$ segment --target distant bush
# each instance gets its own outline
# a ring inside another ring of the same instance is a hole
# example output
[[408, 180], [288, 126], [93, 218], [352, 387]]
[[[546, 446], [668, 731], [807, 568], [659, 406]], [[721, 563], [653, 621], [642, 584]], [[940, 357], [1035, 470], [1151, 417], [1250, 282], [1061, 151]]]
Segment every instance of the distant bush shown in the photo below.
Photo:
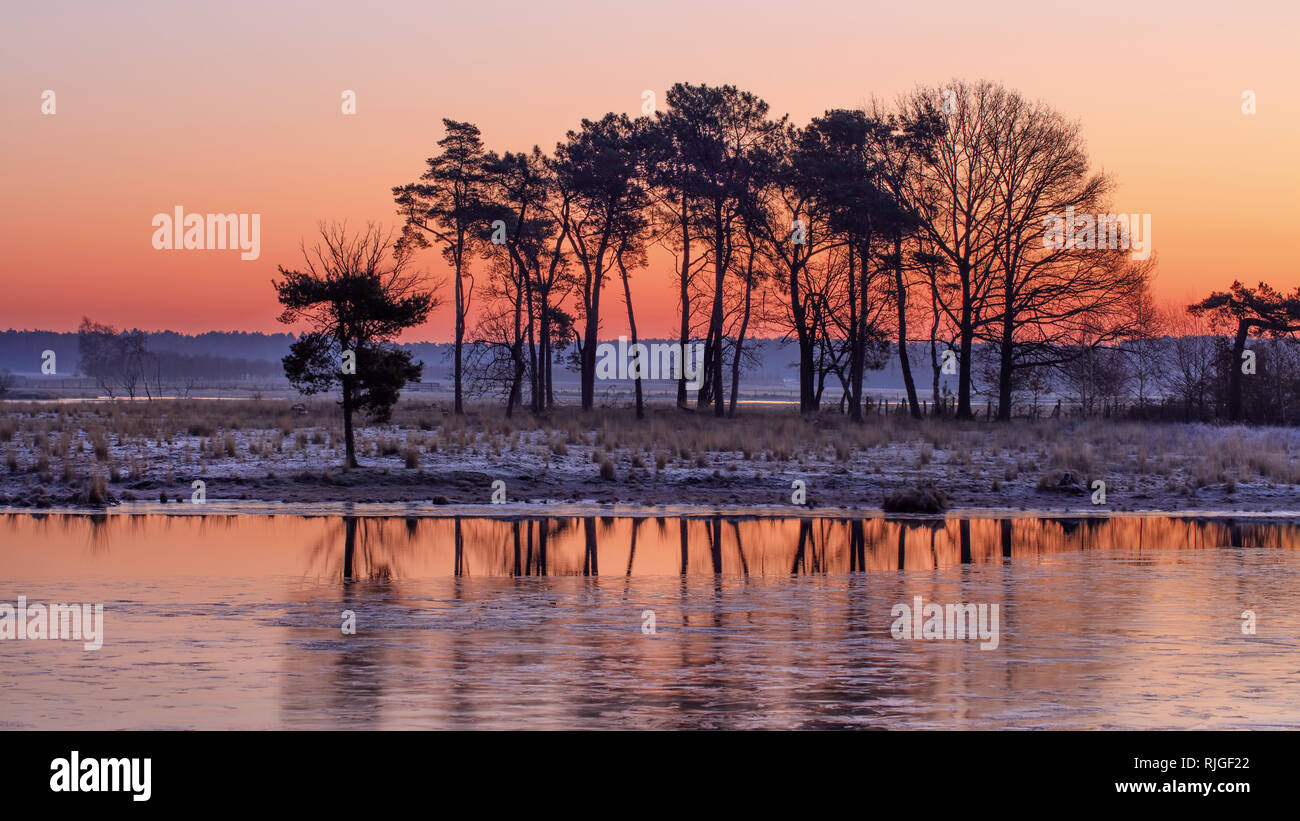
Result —
[[921, 486], [893, 491], [886, 495], [883, 504], [883, 508], [886, 512], [909, 513], [941, 513], [948, 509], [948, 499], [942, 491], [932, 486]]

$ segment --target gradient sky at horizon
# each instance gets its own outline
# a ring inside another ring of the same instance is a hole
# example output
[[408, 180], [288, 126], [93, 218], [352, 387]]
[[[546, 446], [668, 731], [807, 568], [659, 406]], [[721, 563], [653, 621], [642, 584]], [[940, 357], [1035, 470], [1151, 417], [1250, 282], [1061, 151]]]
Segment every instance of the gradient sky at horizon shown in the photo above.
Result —
[[[752, 91], [800, 124], [829, 108], [850, 107], [956, 77], [999, 81], [1080, 120], [1094, 166], [1116, 176], [1115, 211], [1152, 213], [1159, 298], [1187, 301], [1239, 278], [1294, 289], [1300, 276], [1289, 251], [1294, 194], [1300, 190], [1300, 57], [1300, 4], [1275, 2], [1029, 2], [891, 4], [881, 9], [854, 2], [724, 2], [671, 0], [642, 6], [593, 1], [444, 3], [234, 2], [209, 4], [55, 2], [5, 6], [0, 15], [0, 90], [3, 196], [0, 206], [0, 327], [72, 330], [84, 314], [120, 326], [193, 332], [212, 329], [279, 331], [271, 280], [278, 264], [294, 268], [320, 220], [397, 224], [389, 188], [419, 176], [447, 117], [475, 122], [493, 150], [549, 149], [583, 118], [617, 110], [639, 115], [643, 89], [662, 92], [675, 81], [730, 83]], [[156, 251], [151, 244], [153, 215], [180, 205], [188, 212], [261, 213], [261, 257], [243, 262], [236, 251]], [[676, 325], [669, 259], [652, 259], [652, 266], [633, 275], [641, 336], [668, 335]], [[446, 340], [453, 320], [446, 306], [406, 338]], [[621, 288], [607, 295], [603, 337], [625, 329]], [[340, 113], [342, 90], [356, 90], [357, 115]], [[1257, 114], [1243, 115], [1240, 95], [1248, 88], [1257, 94]], [[57, 93], [57, 114], [40, 113], [45, 88]], [[431, 251], [422, 265], [439, 274], [443, 261]]]

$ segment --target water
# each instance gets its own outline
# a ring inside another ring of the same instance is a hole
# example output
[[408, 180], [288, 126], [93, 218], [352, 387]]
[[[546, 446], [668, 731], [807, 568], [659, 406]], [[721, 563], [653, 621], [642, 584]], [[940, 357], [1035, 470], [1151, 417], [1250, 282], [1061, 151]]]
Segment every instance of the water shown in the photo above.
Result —
[[[1115, 517], [1104, 519], [1010, 519], [556, 518], [550, 519], [0, 514], [0, 602], [103, 602], [105, 645], [94, 652], [73, 641], [0, 641], [1, 727], [79, 729], [158, 728], [1214, 728], [1300, 727], [1300, 523], [1294, 520]], [[925, 602], [998, 604], [998, 649], [981, 650], [979, 640], [900, 640], [891, 636], [895, 604]], [[344, 610], [356, 613], [356, 635], [340, 631]], [[1256, 613], [1256, 634], [1241, 631], [1245, 610]]]

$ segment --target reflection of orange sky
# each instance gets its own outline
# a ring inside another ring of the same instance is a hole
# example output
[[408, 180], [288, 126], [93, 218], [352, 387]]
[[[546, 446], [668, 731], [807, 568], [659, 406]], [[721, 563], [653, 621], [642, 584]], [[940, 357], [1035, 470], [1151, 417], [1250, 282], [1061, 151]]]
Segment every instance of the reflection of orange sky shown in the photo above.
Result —
[[[207, 728], [267, 729], [888, 727], [893, 728], [1251, 728], [1296, 726], [1294, 563], [1300, 532], [1296, 522], [1123, 517], [1083, 520], [971, 519], [965, 541], [959, 519], [862, 520], [866, 573], [847, 573], [851, 524], [808, 518], [803, 560], [794, 567], [802, 520], [696, 517], [687, 522], [687, 577], [682, 578], [679, 520], [641, 519], [632, 556], [633, 519], [592, 518], [600, 575], [581, 577], [589, 525], [581, 518], [548, 519], [548, 579], [508, 577], [513, 544], [511, 520], [462, 519], [464, 576], [452, 580], [455, 522], [448, 518], [362, 518], [354, 526], [357, 580], [341, 581], [346, 523], [337, 516], [194, 515], [0, 515], [0, 603], [102, 602], [105, 645], [89, 654], [73, 641], [2, 641], [7, 723], [36, 729]], [[999, 646], [987, 653], [976, 640], [899, 641], [890, 637], [895, 607], [920, 597], [927, 603], [998, 606]], [[1240, 632], [1245, 608], [1259, 613], [1259, 636]], [[721, 576], [714, 576], [709, 531], [720, 533]], [[522, 542], [538, 540], [540, 520], [524, 520]], [[896, 572], [900, 531], [907, 573]], [[1003, 533], [1010, 537], [1011, 562], [1002, 561]], [[356, 633], [339, 630], [349, 615], [356, 618]], [[958, 565], [966, 540], [972, 563]], [[657, 630], [643, 634], [648, 609]]]
[[[754, 91], [801, 123], [826, 108], [851, 106], [954, 76], [999, 80], [1080, 119], [1095, 163], [1118, 179], [1117, 211], [1152, 213], [1161, 296], [1182, 299], [1242, 278], [1293, 288], [1300, 276], [1286, 255], [1300, 173], [1294, 149], [1300, 124], [1300, 80], [1292, 42], [1300, 21], [1295, 5], [1246, 2], [1220, 14], [1164, 0], [1116, 12], [1071, 4], [1003, 0], [994, 15], [987, 4], [727, 3], [672, 0], [649, 7], [578, 0], [561, 4], [504, 2], [461, 4], [390, 3], [378, 8], [339, 3], [229, 3], [200, 8], [158, 2], [109, 7], [55, 2], [7, 8], [0, 75], [3, 116], [0, 327], [74, 328], [81, 315], [143, 328], [277, 330], [270, 280], [277, 264], [296, 265], [299, 243], [321, 219], [395, 222], [389, 187], [418, 177], [447, 116], [479, 123], [488, 146], [500, 150], [550, 147], [582, 118], [616, 110], [639, 113], [643, 89], [662, 91], [674, 81], [733, 83]], [[152, 250], [150, 218], [179, 204], [194, 212], [262, 213], [262, 258], [242, 263], [235, 252], [166, 252]], [[634, 295], [641, 335], [665, 335], [675, 328], [669, 257], [636, 275]], [[445, 308], [411, 338], [447, 339], [451, 315]], [[624, 330], [621, 292], [607, 302], [606, 334]], [[40, 94], [47, 87], [57, 93], [57, 115], [41, 116]], [[357, 116], [339, 114], [341, 90], [357, 91]], [[1242, 89], [1258, 93], [1258, 114], [1240, 113]], [[430, 253], [426, 267], [441, 271], [441, 259]]]
[[[1298, 528], [1246, 522], [1234, 530], [1221, 521], [1154, 517], [1071, 520], [1008, 519], [862, 520], [860, 559], [853, 558], [853, 525], [843, 520], [688, 518], [684, 532], [678, 519], [592, 517], [524, 520], [461, 519], [461, 575], [469, 578], [519, 576], [673, 576], [682, 574], [684, 537], [687, 575], [772, 577], [894, 571], [927, 571], [963, 565], [963, 543], [973, 564], [1001, 564], [1005, 552], [1014, 561], [1033, 561], [1085, 551], [1129, 551], [1156, 565], [1181, 562], [1180, 553], [1229, 545], [1292, 550], [1300, 548]], [[339, 517], [249, 516], [111, 516], [59, 515], [44, 517], [0, 515], [0, 558], [11, 579], [147, 577], [225, 578], [283, 576], [319, 579], [342, 579], [347, 538], [344, 522]], [[455, 521], [450, 518], [360, 518], [353, 531], [352, 577], [416, 579], [453, 576], [456, 565]], [[514, 537], [519, 534], [519, 564], [515, 566]]]

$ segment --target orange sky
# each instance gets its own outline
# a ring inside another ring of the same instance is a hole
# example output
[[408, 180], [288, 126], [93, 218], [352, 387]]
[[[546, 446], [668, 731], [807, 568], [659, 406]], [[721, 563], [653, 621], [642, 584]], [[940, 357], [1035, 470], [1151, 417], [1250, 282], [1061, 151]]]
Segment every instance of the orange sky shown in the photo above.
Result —
[[[731, 83], [753, 91], [800, 123], [830, 107], [848, 107], [954, 77], [1000, 81], [1082, 120], [1093, 162], [1119, 179], [1116, 211], [1152, 213], [1160, 297], [1184, 299], [1242, 278], [1292, 289], [1300, 278], [1291, 254], [1292, 197], [1300, 190], [1300, 49], [1300, 5], [1289, 2], [944, 2], [877, 5], [858, 2], [708, 2], [481, 2], [468, 3], [229, 2], [218, 4], [49, 2], [6, 5], [0, 17], [0, 90], [3, 198], [0, 202], [0, 327], [73, 329], [83, 314], [118, 325], [193, 332], [208, 329], [279, 330], [270, 282], [277, 264], [296, 265], [299, 243], [321, 219], [396, 223], [389, 188], [418, 177], [440, 134], [442, 116], [476, 122], [493, 149], [551, 148], [580, 119], [613, 110], [639, 114], [643, 89], [662, 91], [675, 81]], [[180, 205], [188, 211], [261, 213], [261, 257], [243, 262], [236, 251], [157, 251], [151, 246], [153, 215]], [[643, 336], [667, 335], [676, 325], [668, 271], [660, 264], [636, 274], [637, 326]], [[446, 339], [452, 316], [444, 307], [411, 338]], [[623, 331], [621, 292], [611, 289], [605, 334]], [[356, 90], [357, 115], [340, 113], [340, 93]], [[1240, 95], [1248, 88], [1257, 94], [1257, 114], [1243, 115]], [[42, 115], [42, 91], [56, 92], [56, 114]], [[424, 264], [436, 272], [442, 262], [432, 253]]]

